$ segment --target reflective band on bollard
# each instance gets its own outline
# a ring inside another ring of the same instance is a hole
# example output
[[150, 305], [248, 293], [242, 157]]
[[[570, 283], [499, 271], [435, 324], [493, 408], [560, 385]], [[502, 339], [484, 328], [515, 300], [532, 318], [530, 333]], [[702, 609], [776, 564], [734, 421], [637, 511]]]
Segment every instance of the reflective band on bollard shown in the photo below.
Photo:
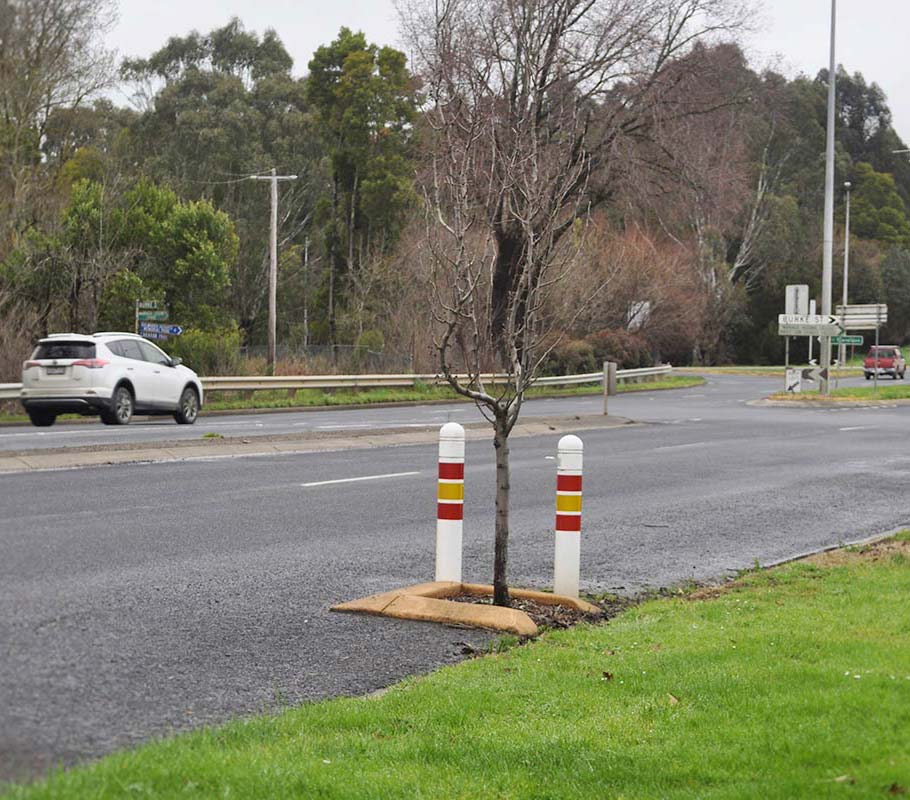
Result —
[[462, 582], [462, 549], [465, 434], [464, 429], [459, 423], [447, 423], [440, 428], [437, 504], [436, 563], [435, 580]]
[[582, 479], [583, 443], [578, 436], [568, 435], [561, 438], [558, 444], [554, 574], [554, 593], [577, 598], [579, 592], [581, 511], [582, 507]]

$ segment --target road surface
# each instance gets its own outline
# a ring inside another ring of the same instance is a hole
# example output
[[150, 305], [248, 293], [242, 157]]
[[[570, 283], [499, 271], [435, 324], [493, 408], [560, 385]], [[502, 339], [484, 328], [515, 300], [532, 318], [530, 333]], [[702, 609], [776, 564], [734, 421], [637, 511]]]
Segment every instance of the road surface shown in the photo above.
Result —
[[[0, 777], [39, 775], [53, 763], [71, 763], [177, 730], [340, 694], [362, 694], [461, 658], [465, 642], [481, 647], [488, 634], [411, 622], [328, 613], [332, 603], [433, 578], [435, 445], [416, 445], [345, 451], [0, 475]], [[584, 591], [635, 593], [645, 588], [724, 576], [735, 570], [897, 528], [908, 523], [905, 499], [910, 467], [906, 443], [910, 408], [810, 410], [751, 407], [746, 402], [776, 389], [777, 380], [723, 375], [693, 389], [613, 397], [611, 411], [644, 422], [640, 425], [586, 432], [582, 581]], [[551, 583], [556, 436], [513, 440], [511, 575], [514, 585], [545, 587]], [[472, 407], [456, 405], [223, 418], [201, 421], [192, 434], [216, 425], [261, 426], [272, 433], [298, 426], [391, 426], [472, 419]], [[464, 577], [488, 583], [492, 564], [493, 459], [490, 444], [472, 441], [467, 448]], [[10, 437], [37, 435], [27, 427], [0, 430], [1, 447], [58, 446], [61, 437], [78, 444], [87, 436], [168, 436], [187, 430], [164, 422], [114, 429], [62, 425], [40, 439], [9, 446]], [[596, 414], [600, 397], [529, 402], [527, 415]]]

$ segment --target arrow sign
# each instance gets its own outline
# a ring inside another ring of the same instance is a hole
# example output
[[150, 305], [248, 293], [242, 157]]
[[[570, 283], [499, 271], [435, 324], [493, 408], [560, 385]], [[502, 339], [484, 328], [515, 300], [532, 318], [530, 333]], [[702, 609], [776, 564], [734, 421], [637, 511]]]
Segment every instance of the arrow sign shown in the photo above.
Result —
[[172, 325], [167, 328], [167, 334], [175, 336], [183, 334], [183, 328], [176, 325]]
[[828, 380], [828, 369], [821, 369], [817, 367], [812, 368], [802, 369], [802, 379], [812, 382], [816, 382], [820, 379]]

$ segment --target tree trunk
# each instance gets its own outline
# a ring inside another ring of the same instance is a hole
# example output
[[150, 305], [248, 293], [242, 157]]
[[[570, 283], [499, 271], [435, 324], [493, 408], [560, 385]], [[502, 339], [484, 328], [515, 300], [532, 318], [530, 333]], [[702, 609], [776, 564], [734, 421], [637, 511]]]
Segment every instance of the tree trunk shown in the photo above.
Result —
[[491, 329], [493, 342], [499, 348], [505, 348], [505, 337], [508, 312], [517, 277], [521, 271], [523, 244], [519, 233], [511, 230], [497, 229], [496, 234], [497, 252], [492, 281], [492, 300]]
[[508, 431], [505, 415], [496, 417], [494, 425], [494, 445], [496, 456], [495, 538], [494, 563], [494, 605], [509, 607], [510, 601], [506, 574], [507, 570], [509, 525], [510, 479]]

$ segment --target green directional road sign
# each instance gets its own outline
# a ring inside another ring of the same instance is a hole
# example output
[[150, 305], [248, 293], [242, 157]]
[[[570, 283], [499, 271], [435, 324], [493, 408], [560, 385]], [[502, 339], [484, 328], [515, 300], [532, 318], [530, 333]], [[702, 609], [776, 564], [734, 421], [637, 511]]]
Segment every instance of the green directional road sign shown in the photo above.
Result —
[[142, 311], [138, 312], [138, 321], [167, 321], [169, 314], [169, 312], [165, 310], [159, 310], [157, 311]]
[[841, 344], [848, 345], [862, 345], [864, 341], [863, 336], [855, 335], [841, 335], [832, 337], [832, 344], [837, 345]]

